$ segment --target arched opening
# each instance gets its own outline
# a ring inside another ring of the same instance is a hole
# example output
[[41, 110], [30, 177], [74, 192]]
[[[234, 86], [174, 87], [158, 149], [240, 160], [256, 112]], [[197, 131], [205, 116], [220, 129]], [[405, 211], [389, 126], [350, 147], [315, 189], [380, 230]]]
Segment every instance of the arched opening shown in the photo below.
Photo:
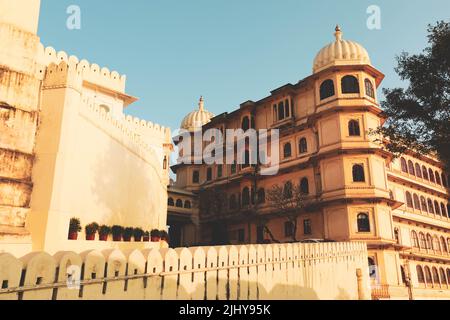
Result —
[[438, 271], [436, 267], [434, 267], [432, 268], [433, 278], [433, 286], [436, 287], [440, 286], [440, 282], [439, 275]]
[[184, 208], [189, 209], [191, 209], [191, 202], [188, 200], [186, 200], [184, 204]]
[[425, 212], [429, 212], [428, 211], [426, 200], [423, 196], [420, 197], [421, 203], [421, 210]]
[[181, 199], [177, 199], [176, 202], [176, 207], [182, 208], [183, 206], [183, 201]]
[[195, 184], [199, 183], [199, 172], [200, 171], [196, 170], [194, 172], [193, 170], [192, 179], [193, 183], [197, 183]]
[[244, 206], [248, 206], [250, 203], [250, 191], [248, 187], [244, 187], [242, 193], [242, 205]]
[[420, 202], [419, 198], [417, 194], [413, 194], [414, 207], [416, 210], [420, 210]]
[[428, 172], [429, 178], [432, 183], [433, 183], [437, 182], [435, 181], [435, 177], [433, 172], [431, 168], [428, 170]]
[[417, 248], [421, 248], [420, 247], [417, 234], [415, 231], [412, 231], [411, 233], [412, 243], [413, 247]]
[[401, 170], [406, 173], [408, 173], [407, 160], [406, 162], [405, 158], [402, 157], [400, 160], [401, 162]]
[[413, 208], [413, 201], [411, 195], [411, 193], [407, 191], [406, 194], [406, 201], [407, 207], [412, 208]]
[[301, 138], [299, 141], [299, 151], [302, 155], [302, 153], [306, 153], [308, 150], [307, 142], [306, 138]]
[[422, 166], [422, 174], [424, 179], [429, 180], [428, 173], [428, 172], [425, 166]]
[[424, 269], [425, 271], [425, 278], [427, 285], [432, 286], [433, 282], [430, 268], [427, 266], [426, 265]]
[[348, 126], [349, 136], [359, 136], [361, 135], [359, 121], [357, 120], [351, 120], [348, 122]]
[[109, 106], [104, 104], [103, 104], [99, 105], [99, 107], [100, 111], [106, 113], [110, 113], [111, 110]]
[[323, 100], [327, 98], [331, 97], [335, 95], [334, 83], [332, 80], [328, 79], [328, 80], [323, 81], [320, 87], [320, 99]]
[[425, 284], [425, 279], [423, 270], [421, 266], [419, 265], [417, 265], [416, 268], [417, 275], [417, 279], [420, 284]]
[[366, 213], [359, 213], [357, 217], [357, 224], [358, 232], [370, 232], [370, 226], [369, 215]]
[[258, 191], [257, 195], [258, 199], [258, 203], [260, 204], [265, 203], [265, 190], [264, 188], [260, 188]]
[[284, 146], [284, 153], [283, 151], [284, 158], [288, 158], [291, 157], [292, 154], [291, 145], [290, 143], [286, 143]]
[[306, 178], [302, 178], [300, 182], [300, 190], [303, 195], [308, 195], [309, 193], [309, 182], [307, 178], [305, 177]]
[[170, 197], [168, 199], [168, 206], [174, 206], [174, 199]]
[[420, 246], [421, 249], [426, 249], [427, 247], [427, 243], [424, 233], [420, 232], [419, 234]]
[[347, 94], [360, 93], [359, 84], [357, 78], [353, 76], [349, 75], [348, 76], [344, 76], [341, 81], [342, 92], [343, 94]]
[[285, 199], [291, 199], [293, 196], [293, 186], [291, 182], [289, 181], [285, 183], [283, 190], [283, 195]]
[[352, 170], [353, 182], [365, 182], [365, 178], [364, 169], [363, 165], [358, 164], [354, 164], [356, 165], [353, 165]]
[[414, 175], [415, 175], [415, 171], [413, 162], [410, 159], [408, 162], [408, 168], [409, 174]]
[[375, 97], [374, 87], [372, 83], [369, 79], [365, 79], [365, 91], [367, 96], [374, 99]]
[[250, 122], [248, 117], [246, 115], [242, 120], [241, 128], [245, 131], [247, 131], [250, 127]]
[[415, 166], [415, 172], [417, 177], [422, 178], [422, 174], [421, 170], [420, 165], [416, 163]]
[[436, 213], [434, 211], [434, 209], [433, 204], [431, 200], [432, 199], [427, 199], [428, 208], [428, 212], [432, 214]]
[[440, 175], [436, 170], [435, 173], [435, 179], [437, 184], [442, 185], [441, 182]]

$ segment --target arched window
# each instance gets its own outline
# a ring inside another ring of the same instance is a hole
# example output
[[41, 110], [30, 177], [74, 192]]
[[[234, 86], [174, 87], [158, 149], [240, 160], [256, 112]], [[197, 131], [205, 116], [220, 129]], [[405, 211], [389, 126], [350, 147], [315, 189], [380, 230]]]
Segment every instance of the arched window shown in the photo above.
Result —
[[290, 143], [286, 143], [284, 146], [284, 158], [288, 158], [291, 157], [292, 154], [291, 145]]
[[448, 252], [448, 248], [444, 237], [442, 235], [440, 238], [440, 242], [441, 250], [445, 253], [447, 253]]
[[427, 248], [427, 244], [425, 236], [421, 231], [419, 234], [420, 246], [420, 248], [425, 249]]
[[413, 208], [413, 202], [412, 198], [411, 193], [407, 191], [405, 195], [406, 197], [406, 201], [407, 207], [412, 208]]
[[343, 77], [341, 81], [342, 93], [345, 94], [360, 93], [359, 84], [357, 78], [353, 76], [348, 75], [348, 76]]
[[306, 178], [302, 178], [300, 182], [300, 190], [303, 195], [308, 195], [309, 193], [309, 182], [307, 178], [305, 177]]
[[366, 95], [372, 98], [375, 98], [374, 88], [372, 83], [369, 79], [365, 79], [365, 89]]
[[192, 179], [193, 183], [197, 183], [195, 184], [199, 183], [200, 178], [199, 177], [199, 172], [200, 171], [196, 170], [194, 172], [193, 170]]
[[435, 213], [434, 210], [433, 204], [431, 200], [429, 199], [427, 199], [428, 209], [429, 213], [433, 214]]
[[421, 207], [422, 211], [427, 212], [428, 212], [428, 210], [426, 200], [423, 196], [420, 197], [421, 203]]
[[163, 170], [166, 170], [167, 168], [167, 156], [164, 156], [163, 163]]
[[405, 271], [403, 266], [400, 266], [401, 273], [402, 283], [405, 284], [406, 284], [407, 280], [406, 282], [406, 276]]
[[422, 166], [422, 174], [424, 179], [429, 180], [428, 173], [428, 172], [425, 166]]
[[435, 235], [433, 238], [433, 250], [437, 251], [441, 251], [439, 238]]
[[[447, 187], [448, 186], [446, 177], [445, 176], [443, 172], [441, 175], [441, 177], [442, 183], [444, 187]], [[450, 279], [449, 280], [450, 282]]]
[[419, 265], [416, 266], [417, 278], [418, 282], [423, 284], [425, 283], [425, 279], [422, 267]]
[[282, 102], [281, 101], [278, 105], [278, 120], [283, 120], [285, 117], [284, 103]]
[[229, 201], [229, 209], [231, 210], [235, 210], [237, 207], [237, 202], [236, 197], [234, 194], [230, 196]]
[[420, 247], [417, 234], [415, 231], [412, 231], [411, 233], [412, 243], [413, 247], [417, 248], [421, 248]]
[[397, 244], [401, 243], [400, 242], [400, 239], [399, 230], [400, 229], [396, 228], [394, 230], [394, 237], [395, 239]]
[[432, 270], [433, 275], [433, 279], [434, 285], [432, 286], [436, 287], [440, 285], [440, 282], [439, 275], [438, 271], [436, 267], [433, 267]]
[[429, 234], [427, 234], [426, 239], [427, 241], [426, 242], [427, 244], [426, 249], [430, 249], [431, 251], [433, 249], [432, 244], [433, 240], [431, 235]]
[[374, 259], [370, 257], [368, 257], [368, 261], [369, 273], [370, 278], [376, 279], [377, 275], [377, 271], [376, 273], [377, 268]]
[[252, 129], [256, 129], [255, 119], [252, 115], [251, 120], [251, 127]]
[[191, 208], [191, 202], [188, 200], [186, 200], [184, 204], [184, 208], [189, 209]]
[[443, 286], [448, 284], [446, 277], [445, 271], [442, 267], [439, 269], [441, 284]]
[[448, 215], [444, 204], [442, 202], [440, 205], [443, 218], [444, 217], [448, 217]]
[[250, 154], [249, 150], [245, 150], [244, 153], [244, 159], [243, 163], [244, 162], [241, 166], [242, 168], [246, 168], [250, 166]]
[[320, 99], [323, 100], [330, 97], [335, 95], [334, 83], [332, 80], [328, 79], [328, 80], [323, 81], [320, 87]]
[[168, 199], [168, 206], [174, 206], [174, 199], [170, 197]]
[[358, 164], [354, 164], [352, 170], [353, 182], [365, 182], [365, 178], [364, 169], [363, 165]]
[[299, 141], [299, 152], [302, 153], [306, 153], [308, 148], [307, 146], [307, 142], [306, 138], [301, 138]]
[[417, 194], [413, 194], [414, 208], [418, 210], [420, 210], [420, 202], [419, 198]]
[[435, 179], [437, 184], [441, 185], [441, 182], [440, 175], [436, 170], [435, 173]]
[[245, 131], [246, 131], [250, 128], [250, 124], [248, 116], [245, 116], [242, 120], [241, 128]]
[[431, 286], [433, 282], [430, 269], [428, 266], [425, 266], [424, 271], [425, 269], [425, 275], [426, 283]]
[[242, 205], [244, 206], [248, 206], [250, 203], [250, 191], [248, 187], [244, 187], [243, 191], [242, 192]]
[[359, 122], [358, 120], [350, 120], [348, 123], [349, 136], [359, 136], [361, 135], [360, 131], [360, 127]]
[[435, 213], [441, 215], [440, 207], [438, 202], [437, 202], [435, 199], [434, 204]]
[[400, 160], [401, 162], [401, 170], [406, 173], [408, 173], [408, 169], [406, 160], [404, 160], [406, 159], [402, 157]]
[[357, 222], [358, 232], [370, 232], [370, 226], [369, 215], [366, 213], [359, 213], [357, 217]]
[[285, 199], [291, 199], [293, 195], [292, 193], [293, 189], [292, 183], [289, 181], [285, 183], [283, 190], [283, 195]]
[[417, 162], [415, 165], [415, 172], [417, 177], [422, 178], [422, 174], [420, 166]]
[[415, 175], [414, 165], [412, 161], [410, 159], [408, 162], [408, 168], [409, 174], [414, 175]]
[[429, 178], [431, 182], [435, 183], [435, 177], [433, 172], [431, 168], [428, 170], [428, 172]]
[[260, 204], [265, 203], [265, 190], [264, 188], [260, 188], [258, 191], [257, 198], [258, 196], [258, 203]]
[[176, 202], [176, 207], [182, 208], [183, 207], [183, 203], [181, 199], [177, 199]]

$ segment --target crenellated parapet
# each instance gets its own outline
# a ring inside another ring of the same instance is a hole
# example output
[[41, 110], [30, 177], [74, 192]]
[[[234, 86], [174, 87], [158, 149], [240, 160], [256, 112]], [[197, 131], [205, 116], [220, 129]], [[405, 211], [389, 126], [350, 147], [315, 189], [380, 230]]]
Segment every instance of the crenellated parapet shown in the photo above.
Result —
[[370, 299], [370, 294], [366, 244], [358, 242], [346, 243], [244, 245], [240, 246], [223, 246], [179, 248], [157, 248], [123, 251], [116, 249], [102, 250], [88, 250], [80, 254], [66, 251], [57, 253], [53, 256], [44, 252], [34, 252], [18, 259], [7, 253], [0, 253], [0, 300], [10, 299], [87, 300], [96, 299], [181, 300], [218, 300], [311, 299]]
[[63, 62], [67, 65], [67, 69], [74, 72], [74, 73], [85, 81], [116, 91], [123, 93], [125, 92], [126, 77], [125, 75], [121, 75], [116, 71], [111, 71], [105, 67], [102, 68], [98, 65], [94, 63], [90, 63], [86, 60], [79, 60], [76, 56], [72, 55], [69, 56], [66, 52], [62, 51], [57, 52], [54, 48], [50, 47], [45, 48], [41, 43], [38, 48], [37, 60], [42, 64], [49, 67], [53, 64], [59, 66]]

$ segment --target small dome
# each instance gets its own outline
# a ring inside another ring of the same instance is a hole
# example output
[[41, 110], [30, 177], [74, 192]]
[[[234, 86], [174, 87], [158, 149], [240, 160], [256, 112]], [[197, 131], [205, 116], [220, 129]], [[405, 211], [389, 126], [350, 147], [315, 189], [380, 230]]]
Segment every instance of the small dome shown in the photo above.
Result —
[[215, 115], [205, 109], [204, 108], [204, 101], [203, 97], [200, 97], [199, 106], [198, 110], [195, 110], [190, 113], [182, 120], [180, 128], [183, 129], [190, 131], [194, 131], [197, 129], [210, 122], [210, 121], [214, 116]]
[[336, 25], [335, 34], [336, 40], [320, 50], [314, 60], [313, 73], [319, 72], [331, 66], [354, 65], [370, 65], [371, 63], [369, 55], [365, 48], [356, 42], [342, 39], [342, 33], [340, 27]]

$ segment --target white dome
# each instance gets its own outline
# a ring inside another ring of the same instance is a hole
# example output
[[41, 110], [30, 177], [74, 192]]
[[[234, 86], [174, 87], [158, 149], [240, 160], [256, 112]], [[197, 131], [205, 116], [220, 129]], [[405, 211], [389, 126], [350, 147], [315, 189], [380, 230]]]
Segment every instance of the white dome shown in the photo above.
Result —
[[214, 116], [214, 114], [204, 109], [204, 102], [203, 97], [201, 97], [199, 102], [199, 106], [198, 110], [195, 110], [186, 115], [182, 121], [181, 124], [180, 128], [183, 129], [190, 131], [194, 131], [197, 129], [210, 122], [210, 121]]
[[342, 33], [338, 25], [335, 30], [335, 34], [336, 40], [320, 50], [314, 60], [313, 73], [319, 72], [331, 66], [354, 65], [370, 65], [371, 63], [369, 55], [365, 48], [356, 42], [342, 39]]

